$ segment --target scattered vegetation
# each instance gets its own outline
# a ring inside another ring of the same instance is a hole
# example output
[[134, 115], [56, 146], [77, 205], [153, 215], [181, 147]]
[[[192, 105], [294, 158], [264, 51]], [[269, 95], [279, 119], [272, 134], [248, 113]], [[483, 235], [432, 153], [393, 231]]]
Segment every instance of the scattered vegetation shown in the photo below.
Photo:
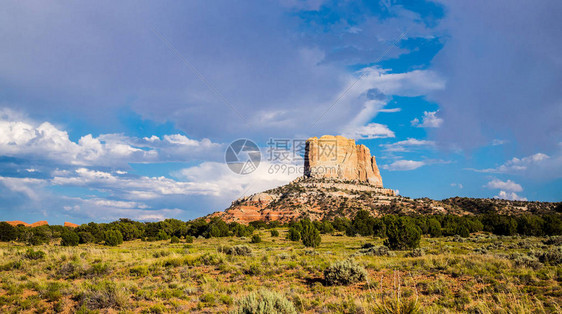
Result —
[[348, 259], [343, 261], [337, 262], [333, 264], [324, 271], [324, 280], [327, 285], [348, 285], [360, 282], [365, 281], [367, 277], [367, 273], [365, 269], [360, 265], [351, 259]]
[[[382, 313], [450, 312], [497, 313], [525, 312], [561, 313], [562, 279], [562, 243], [560, 214], [507, 216], [488, 213], [464, 217], [443, 215], [429, 216], [384, 216], [379, 219], [359, 210], [355, 217], [316, 222], [304, 220], [287, 224], [255, 222], [247, 226], [215, 220], [199, 220], [187, 222], [168, 220], [155, 223], [142, 223], [124, 219], [108, 224], [86, 224], [73, 229], [61, 226], [23, 227], [0, 224], [0, 312], [132, 312], [155, 313], [177, 312], [292, 313], [299, 312]], [[261, 244], [250, 244], [255, 235], [260, 238]], [[306, 246], [305, 239], [316, 245]]]
[[269, 290], [261, 290], [257, 292], [252, 292], [238, 302], [238, 308], [231, 313], [236, 314], [267, 314], [271, 313], [290, 314], [296, 314], [297, 312], [293, 304], [286, 298], [280, 294]]

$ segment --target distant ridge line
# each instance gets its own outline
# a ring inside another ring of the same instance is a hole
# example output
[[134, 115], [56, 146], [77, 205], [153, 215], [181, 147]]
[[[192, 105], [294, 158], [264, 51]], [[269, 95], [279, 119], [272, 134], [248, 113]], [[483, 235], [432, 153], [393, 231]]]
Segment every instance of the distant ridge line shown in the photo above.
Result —
[[[31, 224], [19, 220], [15, 220], [13, 221], [4, 221], [7, 223], [11, 225], [11, 226], [15, 226], [22, 225], [26, 227], [37, 227], [47, 225], [49, 225], [47, 221], [38, 221]], [[68, 222], [64, 222], [64, 226], [67, 227], [75, 228], [79, 226], [79, 225], [74, 223]]]

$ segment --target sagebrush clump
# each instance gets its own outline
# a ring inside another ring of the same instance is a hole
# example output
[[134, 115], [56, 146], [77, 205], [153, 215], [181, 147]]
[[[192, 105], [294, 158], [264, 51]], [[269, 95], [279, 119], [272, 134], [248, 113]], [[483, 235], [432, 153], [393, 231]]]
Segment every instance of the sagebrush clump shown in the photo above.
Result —
[[222, 246], [218, 248], [218, 252], [224, 253], [228, 255], [243, 256], [252, 256], [253, 252], [251, 248], [245, 245], [238, 245], [233, 247], [227, 246]]
[[367, 273], [364, 267], [363, 267], [351, 259], [347, 259], [333, 264], [327, 268], [324, 272], [324, 278], [326, 285], [348, 285], [367, 280]]
[[383, 256], [389, 256], [390, 254], [389, 248], [385, 246], [371, 246], [363, 245], [363, 248], [358, 252], [363, 255]]
[[238, 301], [238, 308], [230, 313], [237, 314], [267, 314], [271, 313], [292, 314], [297, 312], [292, 302], [282, 295], [276, 292], [267, 290], [261, 290], [257, 292], [252, 292]]

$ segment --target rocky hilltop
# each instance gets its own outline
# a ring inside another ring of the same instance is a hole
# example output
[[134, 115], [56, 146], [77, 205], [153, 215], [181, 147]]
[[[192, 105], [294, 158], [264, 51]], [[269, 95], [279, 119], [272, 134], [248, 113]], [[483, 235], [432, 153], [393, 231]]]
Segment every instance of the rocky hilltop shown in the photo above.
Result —
[[[272, 221], [277, 220], [285, 222], [307, 216], [313, 219], [322, 219], [330, 217], [353, 214], [357, 209], [364, 208], [367, 204], [359, 205], [366, 199], [371, 199], [371, 206], [380, 206], [387, 205], [398, 198], [393, 190], [383, 188], [382, 179], [375, 158], [367, 147], [363, 145], [357, 145], [354, 140], [339, 136], [325, 135], [319, 138], [313, 137], [306, 141], [304, 161], [304, 176], [282, 187], [238, 199], [227, 209], [223, 212], [215, 212], [209, 217], [219, 217], [226, 221], [234, 221], [242, 223], [246, 223], [257, 220]], [[345, 209], [350, 206], [354, 207], [353, 212]]]
[[365, 183], [378, 187], [383, 187], [382, 179], [374, 156], [371, 156], [370, 151], [365, 145], [356, 145], [354, 140], [339, 136], [325, 135], [319, 138], [313, 137], [306, 141], [304, 171], [306, 178], [327, 179], [331, 179], [339, 181], [351, 181]]
[[312, 220], [332, 219], [336, 217], [353, 218], [358, 210], [366, 210], [376, 217], [388, 214], [413, 215], [451, 214], [462, 215], [490, 212], [505, 214], [542, 213], [560, 210], [562, 203], [532, 202], [513, 201], [490, 199], [474, 199], [457, 197], [439, 201], [426, 198], [414, 199], [396, 195], [393, 190], [384, 188], [375, 158], [364, 145], [356, 145], [354, 140], [338, 136], [323, 136], [319, 138], [314, 137], [307, 140], [305, 154], [305, 175], [286, 185], [273, 189], [235, 200], [225, 211], [211, 214], [206, 219], [218, 217], [228, 222], [248, 223], [256, 220], [288, 222], [306, 217]]

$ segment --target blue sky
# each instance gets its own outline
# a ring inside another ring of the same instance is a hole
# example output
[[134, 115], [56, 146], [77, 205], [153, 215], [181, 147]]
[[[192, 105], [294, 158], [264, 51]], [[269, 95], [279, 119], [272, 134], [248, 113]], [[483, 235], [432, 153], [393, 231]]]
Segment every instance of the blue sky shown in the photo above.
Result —
[[[138, 1], [81, 3], [6, 1], [0, 14], [0, 139], [0, 220], [65, 222], [111, 221], [123, 216], [144, 221], [168, 218], [191, 219], [225, 208], [238, 197], [287, 183], [297, 174], [270, 170], [280, 162], [266, 159], [268, 139], [300, 139], [327, 134], [342, 134], [366, 145], [377, 158], [385, 186], [407, 196], [440, 199], [455, 196], [560, 201], [562, 192], [562, 43], [561, 3], [557, 0], [532, 3], [525, 1], [364, 1], [285, 0], [279, 1], [206, 1], [172, 2]], [[250, 175], [236, 175], [223, 163], [226, 146], [240, 138], [249, 138], [261, 146], [264, 157], [258, 169]], [[283, 169], [299, 169], [301, 161], [292, 159]]]

